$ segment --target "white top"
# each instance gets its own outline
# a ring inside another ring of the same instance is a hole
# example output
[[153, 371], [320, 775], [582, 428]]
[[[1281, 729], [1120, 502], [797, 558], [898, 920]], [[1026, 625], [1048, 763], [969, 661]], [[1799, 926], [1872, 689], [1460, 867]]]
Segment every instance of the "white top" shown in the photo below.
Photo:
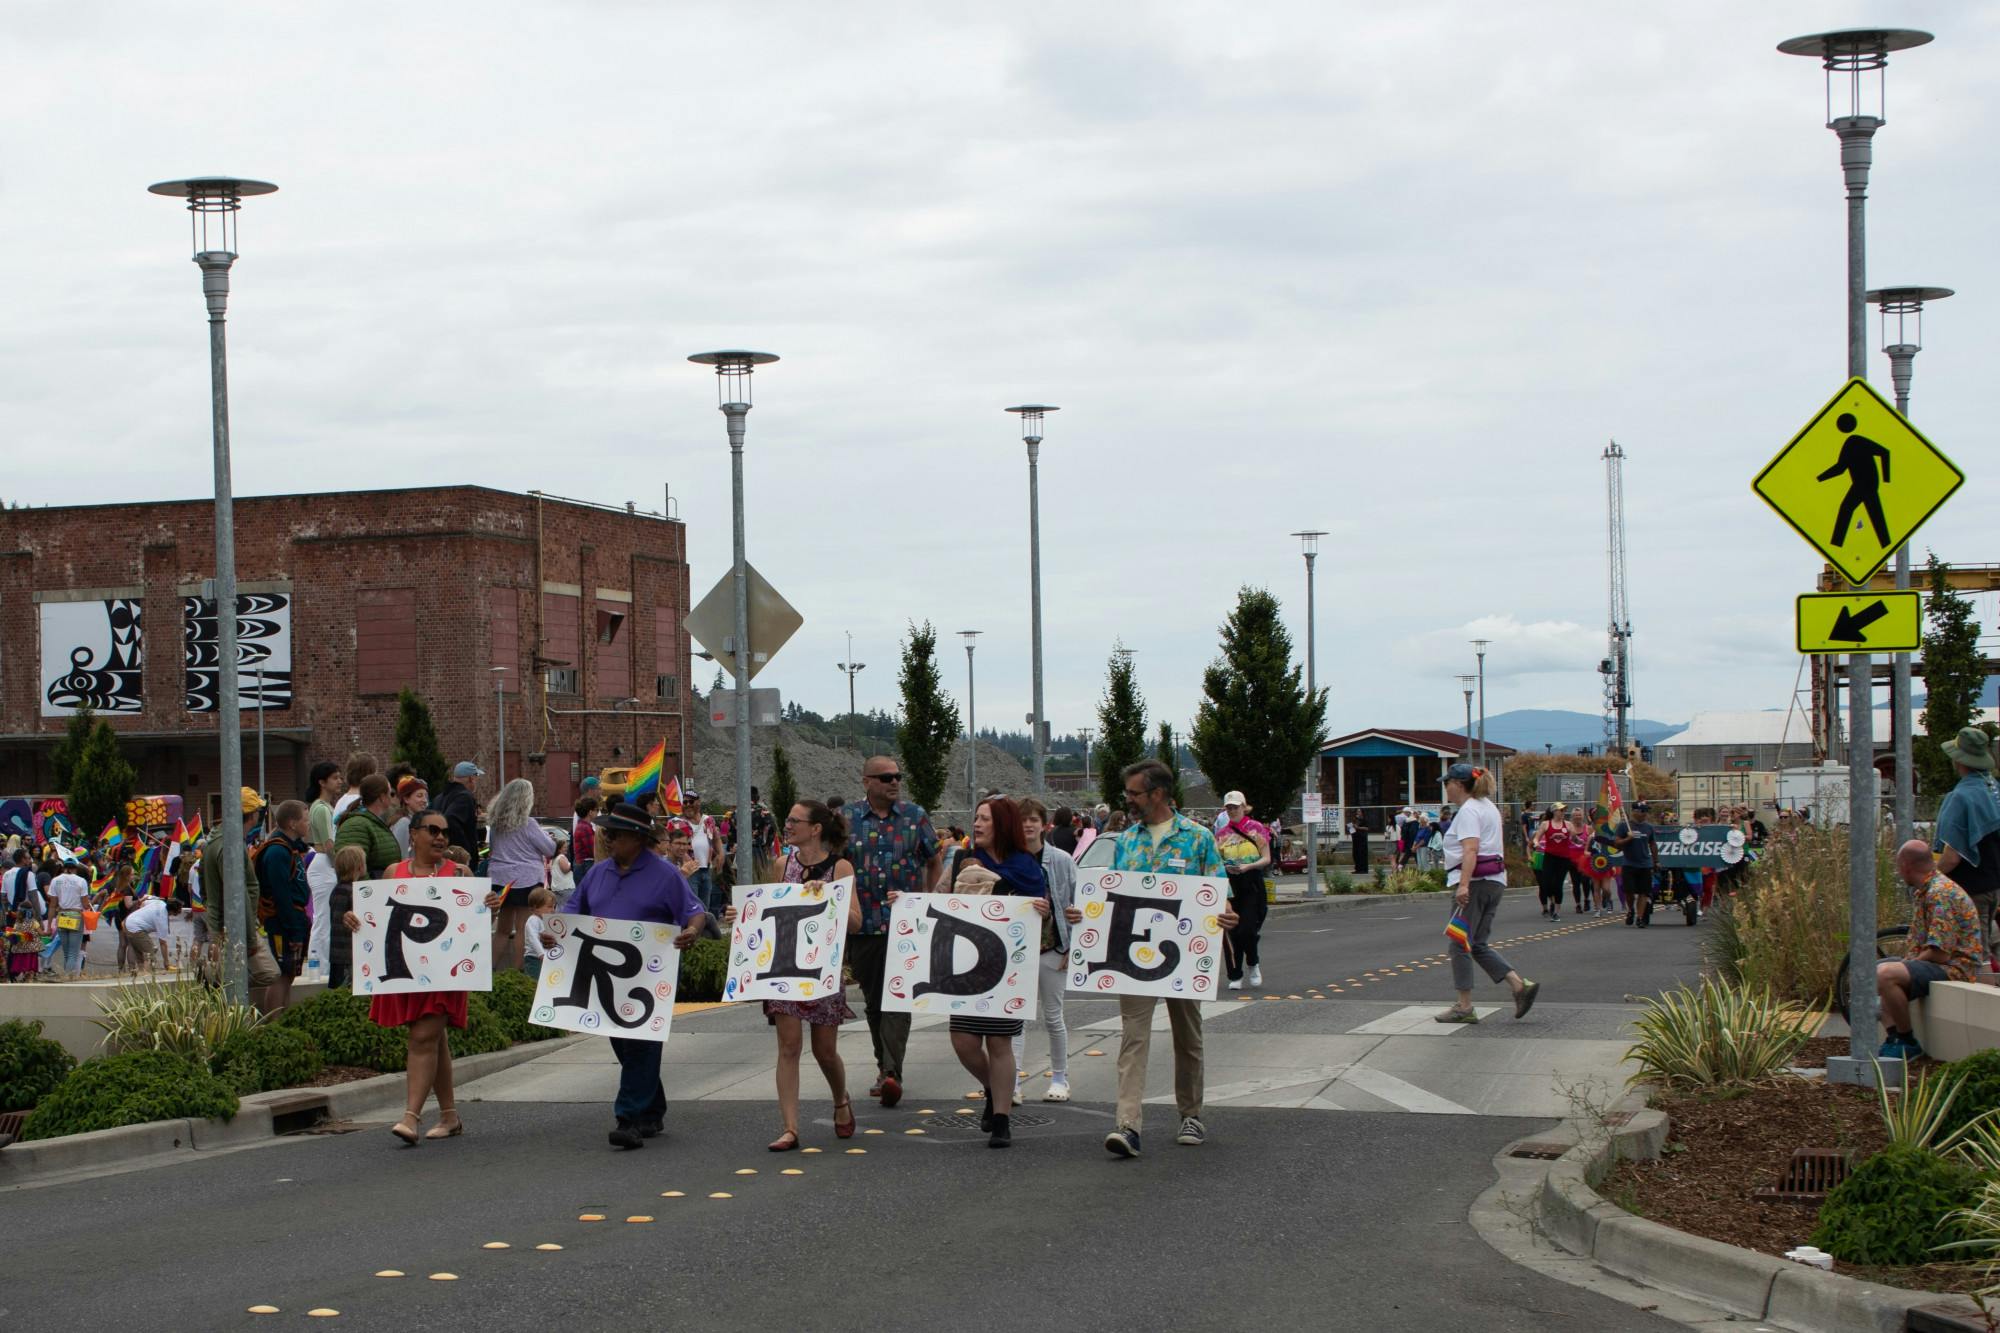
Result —
[[[1467, 800], [1457, 811], [1445, 836], [1444, 856], [1447, 873], [1447, 886], [1456, 886], [1460, 880], [1464, 841], [1475, 836], [1479, 839], [1478, 853], [1480, 857], [1500, 857], [1502, 853], [1502, 820], [1492, 800], [1474, 797]], [[1488, 878], [1504, 879], [1504, 874]]]
[[548, 887], [557, 895], [559, 902], [564, 895], [575, 887], [575, 880], [572, 867], [566, 855], [559, 853], [549, 862]]
[[544, 958], [545, 952], [539, 936], [545, 928], [542, 918], [539, 914], [531, 914], [526, 920], [525, 931], [524, 957]]
[[693, 829], [690, 845], [691, 853], [698, 866], [704, 869], [710, 867], [711, 853], [711, 845], [708, 830], [708, 819], [703, 815], [698, 815], [690, 822]]
[[126, 915], [125, 926], [127, 932], [141, 931], [156, 934], [164, 934], [168, 928], [168, 913], [165, 901], [157, 897], [149, 897]]
[[66, 870], [54, 878], [48, 889], [54, 898], [58, 911], [73, 912], [82, 908], [89, 892], [88, 883], [77, 875]]
[[336, 822], [338, 818], [357, 802], [359, 798], [358, 787], [346, 792], [336, 800], [333, 809]]

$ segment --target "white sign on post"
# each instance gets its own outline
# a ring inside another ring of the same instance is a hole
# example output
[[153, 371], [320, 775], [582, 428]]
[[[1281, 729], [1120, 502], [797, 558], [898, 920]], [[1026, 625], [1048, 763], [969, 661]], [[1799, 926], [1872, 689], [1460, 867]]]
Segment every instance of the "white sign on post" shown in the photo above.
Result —
[[1223, 949], [1220, 916], [1228, 904], [1226, 879], [1112, 870], [1079, 876], [1075, 900], [1085, 919], [1073, 927], [1066, 990], [1091, 994], [1148, 995], [1197, 1000], [1215, 998]]
[[1302, 822], [1309, 824], [1320, 824], [1323, 819], [1323, 795], [1317, 792], [1307, 792], [1302, 797]]
[[1031, 899], [1015, 896], [977, 896], [957, 894], [901, 894], [891, 907], [889, 957], [882, 1008], [887, 1011], [949, 1014], [1000, 1019], [1029, 1019], [1035, 1016], [1041, 919]]
[[546, 950], [531, 1010], [532, 1022], [543, 1026], [600, 1035], [665, 1042], [669, 1037], [681, 953], [674, 943], [681, 927], [666, 923], [624, 921], [597, 917], [559, 914], [543, 917], [545, 927], [559, 942]]
[[490, 991], [492, 987], [492, 916], [483, 902], [491, 889], [488, 879], [459, 876], [359, 881], [353, 886], [353, 911], [361, 923], [353, 942], [354, 983], [357, 993], [373, 996], [430, 991]]
[[724, 1001], [776, 1000], [809, 1001], [840, 993], [842, 965], [853, 881], [850, 876], [811, 890], [803, 883], [776, 883], [737, 887], [732, 898], [739, 914], [731, 932], [729, 965], [722, 996]]

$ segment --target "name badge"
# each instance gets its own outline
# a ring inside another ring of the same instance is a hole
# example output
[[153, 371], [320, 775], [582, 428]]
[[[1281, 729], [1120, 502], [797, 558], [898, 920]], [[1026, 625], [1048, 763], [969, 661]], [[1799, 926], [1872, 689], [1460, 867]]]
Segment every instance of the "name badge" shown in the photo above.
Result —
[[1185, 858], [1176, 857], [1168, 860], [1165, 867], [1172, 870], [1185, 870], [1188, 864]]

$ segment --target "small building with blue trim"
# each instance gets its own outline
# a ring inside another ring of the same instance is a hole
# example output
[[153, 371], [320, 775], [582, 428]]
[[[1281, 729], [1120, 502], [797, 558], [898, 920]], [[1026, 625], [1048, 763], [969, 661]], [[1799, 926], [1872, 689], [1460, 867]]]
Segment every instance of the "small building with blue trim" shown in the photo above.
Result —
[[[1318, 755], [1318, 785], [1328, 816], [1326, 824], [1343, 832], [1350, 819], [1378, 832], [1389, 825], [1397, 811], [1414, 806], [1434, 808], [1443, 801], [1442, 776], [1451, 765], [1478, 753], [1478, 742], [1459, 733], [1423, 729], [1371, 728], [1327, 741]], [[1498, 781], [1505, 759], [1517, 753], [1514, 749], [1488, 741], [1483, 749]]]

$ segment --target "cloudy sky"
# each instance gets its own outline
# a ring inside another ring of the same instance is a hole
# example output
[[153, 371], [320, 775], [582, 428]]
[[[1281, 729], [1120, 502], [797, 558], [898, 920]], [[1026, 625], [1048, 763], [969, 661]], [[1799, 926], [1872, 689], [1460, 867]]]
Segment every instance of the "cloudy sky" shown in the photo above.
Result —
[[[41, 503], [199, 496], [209, 473], [201, 306], [183, 218], [148, 182], [209, 171], [270, 178], [282, 191], [245, 209], [230, 333], [239, 494], [474, 482], [655, 507], [668, 486], [689, 526], [697, 598], [724, 571], [729, 549], [729, 459], [710, 379], [688, 352], [749, 345], [784, 357], [759, 377], [748, 465], [752, 559], [808, 621], [760, 681], [831, 712], [851, 630], [863, 707], [892, 705], [897, 644], [907, 620], [980, 630], [980, 718], [1018, 725], [1029, 699], [1025, 456], [1006, 404], [1054, 402], [1042, 458], [1048, 712], [1058, 731], [1089, 723], [1114, 638], [1131, 647], [1154, 713], [1184, 726], [1238, 587], [1273, 588], [1303, 639], [1304, 574], [1293, 529], [1323, 527], [1317, 640], [1335, 728], [1449, 723], [1475, 635], [1490, 638], [1488, 706], [1597, 709], [1605, 607], [1603, 446], [1625, 447], [1638, 714], [1673, 721], [1707, 708], [1784, 707], [1795, 682], [1790, 599], [1813, 579], [1815, 556], [1749, 492], [1749, 479], [1844, 379], [1842, 187], [1817, 67], [1773, 52], [1791, 34], [1882, 20], [1860, 4], [1339, 4], [699, 5], [676, 3], [198, 4], [16, 0], [0, 13], [12, 65], [0, 95], [7, 117], [6, 499]], [[2000, 8], [1907, 3], [1893, 15], [1940, 38], [1894, 62], [1870, 205], [1871, 281], [1955, 286], [1927, 324], [1912, 414], [1972, 476], [1917, 544], [1978, 561], [1999, 519], [1976, 369], [2000, 356], [1993, 229]]]

